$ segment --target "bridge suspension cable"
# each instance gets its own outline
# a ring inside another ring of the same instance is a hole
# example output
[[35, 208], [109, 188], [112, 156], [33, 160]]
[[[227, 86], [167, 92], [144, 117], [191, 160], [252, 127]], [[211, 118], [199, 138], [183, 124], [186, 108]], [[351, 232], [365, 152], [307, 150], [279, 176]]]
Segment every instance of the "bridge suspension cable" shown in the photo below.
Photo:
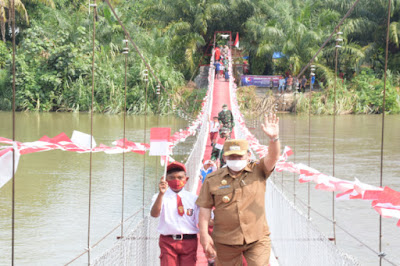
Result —
[[[143, 138], [143, 143], [146, 143], [147, 121], [147, 95], [149, 79], [148, 78], [148, 72], [146, 68], [143, 72], [143, 78], [145, 82], [145, 96], [144, 94], [145, 100], [145, 110], [144, 119]], [[142, 215], [144, 219], [145, 195], [145, 189], [146, 169], [146, 155], [144, 155], [143, 158], [143, 166], [142, 185], [142, 206], [143, 210]]]
[[[124, 220], [124, 201], [125, 171], [125, 159], [126, 137], [126, 113], [127, 85], [127, 61], [129, 48], [127, 39], [130, 41], [145, 64], [147, 68], [143, 74], [145, 83], [145, 110], [144, 133], [144, 143], [146, 143], [147, 119], [147, 103], [148, 77], [148, 73], [147, 69], [149, 69], [153, 76], [158, 82], [159, 85], [166, 91], [165, 87], [161, 83], [158, 78], [154, 73], [136, 45], [133, 41], [118, 17], [113, 8], [108, 1], [106, 1], [112, 11], [125, 32], [123, 54], [125, 54], [125, 74], [124, 81], [125, 85], [124, 94], [124, 106], [123, 129], [123, 157], [122, 162], [123, 166], [122, 173], [121, 210], [121, 222], [92, 246], [90, 245], [91, 219], [91, 196], [92, 192], [91, 188], [92, 184], [92, 156], [93, 142], [92, 144], [93, 137], [90, 139], [90, 158], [89, 181], [89, 193], [88, 216], [88, 226], [87, 247], [85, 251], [66, 264], [67, 265], [75, 261], [86, 253], [88, 254], [88, 265], [91, 265], [91, 250], [112, 233], [120, 227], [121, 227], [121, 236], [116, 238], [123, 238], [124, 234], [124, 223], [135, 215], [130, 216], [129, 218]], [[97, 7], [96, 0], [89, 6], [93, 8], [93, 22], [92, 45], [92, 88], [91, 111], [91, 136], [93, 136], [93, 117], [94, 106], [95, 68], [95, 49], [96, 27], [95, 27], [97, 11]], [[142, 215], [144, 218], [144, 213], [145, 205], [144, 207], [145, 187], [146, 163], [146, 156], [144, 156], [143, 167], [143, 180], [142, 203]]]
[[[391, 7], [391, 0], [389, 0], [388, 3], [387, 24], [386, 35], [386, 42], [385, 57], [384, 80], [383, 96], [382, 111], [382, 115], [381, 138], [381, 143], [380, 166], [380, 187], [384, 186], [383, 185], [383, 158], [384, 144], [385, 112], [386, 93], [387, 73], [388, 60], [389, 38], [390, 25]], [[379, 252], [378, 257], [379, 255], [379, 262], [381, 266], [382, 264], [382, 260], [386, 254], [385, 255], [382, 251], [382, 217], [383, 216], [379, 215]]]
[[335, 33], [336, 33], [338, 29], [343, 23], [348, 16], [350, 16], [350, 15], [360, 0], [356, 0], [352, 6], [345, 15], [336, 26], [335, 28], [330, 35], [321, 46], [317, 52], [312, 58], [306, 66], [301, 70], [297, 76], [297, 80], [303, 74], [314, 61], [315, 59], [322, 50], [332, 38]]
[[136, 44], [131, 37], [129, 33], [121, 21], [119, 17], [116, 13], [113, 7], [110, 3], [109, 0], [104, 0], [107, 4], [111, 10], [118, 22], [123, 30], [125, 35], [127, 38], [131, 43], [135, 49], [137, 53], [140, 57], [146, 66], [146, 67], [150, 72], [152, 75], [167, 94], [169, 94], [168, 93], [165, 87], [164, 87], [159, 79], [152, 69], [151, 67], [140, 51]]
[[127, 112], [126, 108], [127, 98], [127, 73], [128, 57], [129, 51], [128, 44], [128, 40], [125, 38], [123, 42], [125, 46], [123, 51], [125, 63], [124, 68], [124, 102], [123, 123], [123, 143], [122, 164], [122, 177], [121, 198], [121, 229], [120, 238], [124, 238], [124, 206], [125, 200], [124, 202], [125, 194], [125, 160], [126, 138], [126, 116]]
[[92, 44], [92, 82], [91, 99], [90, 122], [90, 156], [89, 179], [89, 188], [88, 195], [89, 193], [88, 206], [88, 222], [87, 243], [88, 265], [90, 265], [91, 259], [90, 257], [91, 253], [90, 239], [91, 229], [91, 211], [92, 189], [92, 171], [93, 151], [92, 153], [93, 145], [93, 118], [94, 100], [95, 78], [95, 47], [96, 29], [96, 25], [97, 7], [96, 0], [94, 0], [93, 4], [90, 4], [90, 7], [93, 7], [93, 18], [92, 23], [93, 21]]
[[11, 264], [14, 265], [15, 253], [15, 168], [16, 164], [15, 159], [16, 148], [15, 139], [15, 114], [16, 108], [15, 104], [16, 88], [16, 65], [15, 58], [16, 50], [15, 33], [16, 35], [15, 28], [15, 0], [11, 0], [11, 14], [10, 21], [11, 19], [12, 37], [12, 71], [13, 75], [12, 80], [12, 93], [13, 97], [12, 110], [12, 140], [13, 144], [12, 155], [12, 226], [11, 249]]
[[[123, 155], [122, 194], [122, 199], [121, 224], [115, 227], [106, 235], [93, 245], [90, 244], [91, 201], [92, 171], [92, 150], [90, 153], [89, 185], [88, 238], [87, 251], [83, 252], [79, 257], [87, 252], [88, 254], [88, 263], [90, 266], [90, 251], [104, 239], [121, 226], [121, 237], [123, 236], [124, 208], [124, 200], [125, 152], [124, 150]], [[390, 23], [390, 5], [391, 1], [389, 0], [388, 17], [388, 24], [386, 46], [385, 71], [384, 81], [383, 102], [382, 127], [381, 154], [380, 184], [382, 187], [383, 179], [383, 156], [385, 105], [386, 83], [387, 71], [389, 27]], [[12, 22], [13, 42], [13, 143], [15, 140], [15, 5], [14, 0], [12, 0], [12, 13], [14, 13], [11, 18]], [[91, 136], [93, 136], [93, 122], [94, 100], [94, 94], [95, 82], [94, 78], [95, 72], [94, 64], [95, 56], [95, 32], [96, 0], [94, 0], [93, 25], [93, 38], [92, 43], [93, 47], [92, 62], [92, 90], [91, 113]], [[13, 148], [13, 168], [12, 209], [12, 264], [14, 264], [14, 243], [15, 197], [14, 154], [15, 152]], [[127, 84], [126, 79], [127, 57], [125, 57], [125, 93], [124, 116], [124, 142], [123, 146], [125, 150], [125, 143], [126, 111], [126, 98]], [[144, 156], [143, 189], [143, 205], [141, 210], [144, 216], [145, 169], [146, 160]], [[382, 253], [381, 246], [382, 232], [381, 215], [380, 217], [379, 246], [379, 253], [378, 255]], [[309, 121], [309, 164], [310, 166], [311, 125]], [[311, 103], [312, 95], [310, 86], [309, 113], [309, 119], [310, 121]], [[146, 115], [144, 134], [144, 144], [146, 141], [146, 137], [147, 117]], [[335, 229], [334, 208], [334, 202], [332, 219], [326, 218], [333, 223]], [[145, 98], [147, 104], [147, 98], [148, 80], [146, 80]], [[307, 205], [308, 211], [312, 210], [318, 214], [311, 206], [309, 201]], [[149, 67], [148, 68], [160, 85], [165, 89]], [[335, 86], [335, 99], [334, 116], [336, 112], [336, 83]], [[336, 53], [335, 77], [337, 74], [337, 50]], [[333, 148], [333, 174], [334, 172], [334, 166], [335, 148]], [[383, 260], [390, 262], [382, 256], [380, 256], [380, 264]], [[114, 15], [118, 18], [108, 1], [106, 0], [107, 3], [113, 11]], [[91, 150], [93, 149], [92, 137], [90, 143]], [[137, 49], [147, 67], [147, 63]], [[284, 189], [283, 182], [283, 174], [282, 177], [282, 190]], [[134, 44], [129, 35], [127, 35], [129, 40]], [[147, 105], [145, 105], [145, 113], [147, 113]], [[310, 199], [310, 188], [308, 196]], [[334, 133], [335, 131], [335, 122], [334, 124]], [[313, 59], [308, 63], [311, 64]], [[335, 132], [333, 138], [335, 140]], [[334, 143], [332, 147], [336, 147]], [[300, 200], [303, 205], [305, 203]], [[296, 198], [295, 193], [293, 198]], [[355, 4], [359, 1], [357, 0]], [[339, 228], [343, 229], [337, 225]]]
[[[336, 119], [337, 105], [336, 101], [337, 85], [338, 60], [338, 56], [339, 40], [338, 35], [339, 37], [339, 32], [340, 28], [338, 27], [336, 34], [335, 56], [335, 60], [334, 91], [334, 99], [333, 114], [332, 147], [332, 176], [335, 176], [335, 160], [336, 140]], [[335, 213], [335, 193], [336, 192], [332, 191], [332, 213], [333, 235], [333, 239], [335, 246], [336, 244], [336, 231], [335, 224], [336, 226]]]

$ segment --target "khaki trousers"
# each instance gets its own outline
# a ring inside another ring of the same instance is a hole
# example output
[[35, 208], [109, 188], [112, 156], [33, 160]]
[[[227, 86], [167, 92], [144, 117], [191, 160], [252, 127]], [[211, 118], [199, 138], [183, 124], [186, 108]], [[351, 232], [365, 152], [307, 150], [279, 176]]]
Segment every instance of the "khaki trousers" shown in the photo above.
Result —
[[241, 266], [243, 261], [242, 254], [245, 258], [248, 266], [265, 266], [269, 265], [269, 261], [271, 248], [271, 239], [267, 235], [259, 240], [249, 244], [239, 245], [228, 245], [215, 242], [215, 246], [217, 254], [216, 263], [217, 266]]

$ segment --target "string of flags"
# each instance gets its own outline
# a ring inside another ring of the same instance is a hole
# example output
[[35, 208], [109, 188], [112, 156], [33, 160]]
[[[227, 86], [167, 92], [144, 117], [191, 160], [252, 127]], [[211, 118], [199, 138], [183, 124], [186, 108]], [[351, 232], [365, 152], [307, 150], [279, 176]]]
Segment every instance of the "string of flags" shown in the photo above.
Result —
[[[298, 174], [300, 183], [315, 182], [315, 189], [334, 192], [339, 192], [336, 195], [336, 200], [347, 200], [358, 199], [371, 201], [371, 207], [383, 217], [390, 217], [399, 219], [396, 226], [400, 227], [400, 192], [394, 190], [387, 186], [383, 188], [363, 183], [357, 179], [353, 181], [345, 180], [341, 179], [321, 173], [317, 170], [301, 163], [295, 163], [287, 161], [288, 157], [293, 154], [292, 150], [286, 146], [276, 166], [275, 171], [280, 172], [285, 171]], [[237, 122], [236, 125], [240, 128], [240, 132], [244, 132], [251, 148], [261, 158], [265, 156], [268, 152], [268, 147], [264, 145], [260, 144], [259, 140], [251, 133], [247, 127], [243, 116], [239, 109], [236, 93], [236, 84], [231, 81], [232, 87], [231, 86], [232, 107], [232, 111]]]
[[[150, 148], [152, 141], [150, 137], [150, 144], [135, 142], [125, 139], [119, 139], [112, 142], [113, 147], [102, 144], [97, 146], [95, 139], [88, 134], [74, 130], [70, 139], [64, 132], [56, 136], [51, 138], [45, 135], [36, 141], [30, 142], [22, 142], [16, 141], [14, 143], [11, 139], [0, 137], [0, 144], [9, 146], [0, 146], [0, 188], [6, 184], [12, 177], [12, 160], [13, 148], [15, 151], [15, 160], [14, 172], [16, 172], [18, 167], [20, 156], [31, 153], [58, 150], [81, 153], [96, 152], [103, 152], [107, 154], [120, 154], [124, 152], [132, 152], [140, 154], [145, 154]], [[175, 160], [169, 155], [172, 155], [172, 150], [178, 143], [186, 141], [189, 136], [193, 136], [197, 133], [197, 129], [201, 126], [201, 118], [205, 111], [205, 103], [210, 95], [208, 91], [206, 95], [203, 99], [201, 111], [194, 121], [184, 130], [180, 129], [171, 136], [169, 136], [167, 144], [168, 148], [168, 154], [161, 157], [161, 163], [164, 164], [167, 158], [170, 163]]]
[[[172, 136], [160, 138], [154, 138], [154, 134], [159, 134], [158, 129], [154, 129], [153, 136], [150, 137], [150, 144], [133, 142], [126, 139], [120, 139], [112, 142], [112, 146], [107, 146], [101, 143], [98, 147], [93, 137], [87, 134], [78, 131], [74, 131], [70, 139], [64, 132], [52, 138], [45, 136], [34, 142], [20, 142], [0, 137], [0, 144], [4, 144], [9, 146], [0, 146], [0, 188], [11, 179], [13, 166], [12, 161], [13, 150], [15, 150], [15, 161], [14, 171], [18, 166], [20, 156], [25, 154], [55, 150], [60, 150], [80, 153], [95, 152], [104, 152], [107, 154], [118, 154], [124, 152], [134, 152], [140, 154], [145, 154], [152, 146], [157, 147], [154, 142], [160, 142], [161, 139], [163, 144], [158, 143], [158, 149], [167, 150], [161, 157], [161, 162], [173, 161], [172, 154], [172, 150], [179, 142], [183, 142], [190, 136], [194, 136], [201, 126], [201, 119], [205, 111], [205, 104], [210, 96], [208, 91], [202, 102], [202, 107], [201, 111], [194, 121], [185, 129], [175, 132]], [[389, 187], [378, 187], [363, 183], [357, 179], [353, 181], [345, 180], [341, 179], [321, 173], [317, 170], [301, 163], [296, 164], [287, 160], [293, 153], [290, 147], [286, 146], [275, 168], [277, 172], [287, 171], [298, 174], [300, 183], [314, 182], [316, 184], [315, 189], [327, 191], [334, 191], [339, 193], [335, 196], [337, 200], [347, 200], [358, 199], [371, 201], [371, 206], [375, 210], [383, 217], [391, 217], [399, 219], [397, 226], [400, 226], [400, 192], [394, 190]], [[244, 133], [251, 149], [261, 158], [267, 155], [268, 151], [268, 147], [264, 145], [260, 144], [259, 140], [250, 132], [245, 123], [244, 118], [239, 109], [236, 94], [236, 86], [234, 82], [230, 82], [231, 89], [232, 109], [233, 114], [237, 122], [236, 126]], [[232, 68], [230, 64], [230, 77], [233, 77], [231, 72]]]

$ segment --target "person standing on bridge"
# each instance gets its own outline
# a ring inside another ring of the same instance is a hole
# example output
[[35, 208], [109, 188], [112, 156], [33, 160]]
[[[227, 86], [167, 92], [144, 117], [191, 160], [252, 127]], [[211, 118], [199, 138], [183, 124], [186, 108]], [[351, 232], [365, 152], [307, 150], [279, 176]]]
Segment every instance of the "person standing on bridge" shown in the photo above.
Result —
[[[202, 186], [196, 203], [200, 208], [199, 220], [200, 242], [208, 258], [215, 258], [218, 265], [226, 266], [235, 265], [242, 265], [242, 255], [244, 256], [248, 264], [252, 266], [262, 266], [269, 265], [269, 261], [271, 245], [269, 235], [270, 234], [265, 215], [265, 201], [266, 181], [274, 169], [280, 155], [279, 130], [279, 119], [275, 115], [269, 114], [262, 126], [263, 133], [270, 138], [267, 156], [262, 158], [257, 162], [248, 162], [248, 142], [244, 140], [229, 140], [224, 143], [224, 156], [227, 162], [227, 167], [218, 170], [208, 175]], [[212, 238], [208, 233], [208, 226], [213, 206], [214, 208], [214, 228]]]
[[211, 122], [210, 120], [210, 135], [211, 145], [213, 148], [216, 143], [218, 138], [218, 133], [220, 129], [220, 125], [217, 116], [215, 116]]
[[155, 194], [152, 199], [151, 217], [160, 217], [158, 228], [158, 232], [160, 233], [159, 244], [161, 252], [160, 258], [161, 266], [179, 266], [184, 265], [195, 266], [197, 258], [197, 248], [198, 218], [199, 208], [195, 203], [197, 196], [183, 189], [188, 179], [186, 172], [186, 168], [184, 164], [177, 162], [173, 162], [167, 165], [167, 170], [166, 181], [162, 177], [159, 184], [159, 193]]
[[229, 49], [228, 45], [224, 45], [223, 50], [224, 59], [225, 58], [227, 58], [229, 54]]
[[215, 67], [215, 78], [218, 79], [218, 77], [220, 70], [220, 63], [219, 61], [215, 61], [214, 65]]
[[215, 61], [219, 61], [221, 56], [221, 51], [219, 47], [217, 45], [215, 48]]
[[[222, 112], [221, 110], [218, 114], [218, 119], [221, 125], [221, 129], [223, 127], [228, 128], [232, 133], [232, 129], [234, 126], [234, 120], [232, 112], [228, 108], [227, 104], [223, 104], [222, 107]], [[221, 135], [221, 130], [220, 133]]]
[[224, 127], [225, 128], [222, 128], [220, 133], [220, 137], [213, 147], [211, 154], [211, 160], [217, 162], [218, 168], [224, 167], [225, 163], [225, 162], [222, 155], [223, 153], [223, 147], [226, 140], [230, 139], [230, 133], [229, 129]]
[[226, 67], [223, 62], [223, 60], [221, 60], [220, 63], [220, 77], [223, 78], [224, 76], [225, 67]]

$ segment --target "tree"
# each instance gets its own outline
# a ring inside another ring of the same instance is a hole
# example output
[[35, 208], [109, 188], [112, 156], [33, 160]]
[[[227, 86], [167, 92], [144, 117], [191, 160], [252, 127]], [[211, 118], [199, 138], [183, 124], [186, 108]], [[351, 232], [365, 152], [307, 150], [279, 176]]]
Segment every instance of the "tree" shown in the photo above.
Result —
[[[3, 42], [7, 41], [6, 40], [6, 24], [8, 20], [6, 15], [8, 10], [9, 15], [8, 18], [12, 17], [11, 16], [11, 8], [12, 0], [0, 0], [0, 29]], [[27, 24], [29, 24], [29, 19], [27, 11], [24, 4], [21, 0], [14, 0], [15, 11], [20, 15]], [[54, 8], [54, 4], [53, 0], [37, 0], [34, 2], [38, 2]], [[29, 1], [34, 1], [32, 0], [26, 0]]]

